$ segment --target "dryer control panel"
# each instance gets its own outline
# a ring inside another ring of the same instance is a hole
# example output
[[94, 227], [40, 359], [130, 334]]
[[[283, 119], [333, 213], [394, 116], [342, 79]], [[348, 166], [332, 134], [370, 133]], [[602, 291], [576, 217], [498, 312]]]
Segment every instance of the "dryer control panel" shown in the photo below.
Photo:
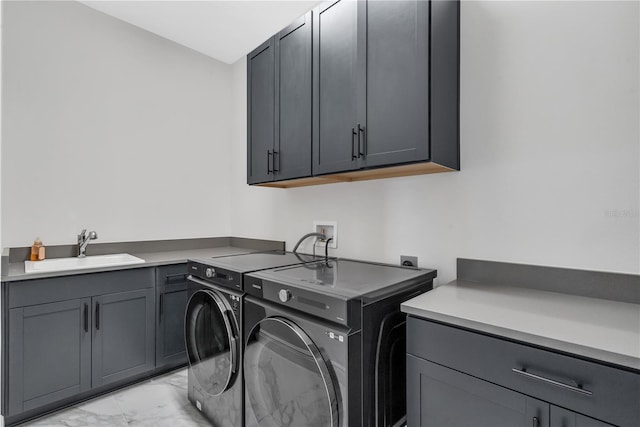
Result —
[[249, 274], [244, 277], [246, 293], [271, 302], [299, 310], [308, 314], [357, 329], [360, 328], [360, 313], [361, 303], [359, 299], [345, 299], [288, 284], [264, 280]]

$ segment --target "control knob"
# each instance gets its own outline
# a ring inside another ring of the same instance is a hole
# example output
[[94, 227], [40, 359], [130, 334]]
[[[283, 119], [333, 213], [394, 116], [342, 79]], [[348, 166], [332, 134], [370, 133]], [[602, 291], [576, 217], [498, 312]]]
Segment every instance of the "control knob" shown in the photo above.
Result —
[[286, 302], [290, 300], [292, 296], [290, 291], [285, 289], [281, 289], [278, 294], [279, 298], [281, 302]]
[[205, 269], [205, 274], [207, 278], [211, 278], [215, 276], [215, 269], [214, 269], [210, 267]]

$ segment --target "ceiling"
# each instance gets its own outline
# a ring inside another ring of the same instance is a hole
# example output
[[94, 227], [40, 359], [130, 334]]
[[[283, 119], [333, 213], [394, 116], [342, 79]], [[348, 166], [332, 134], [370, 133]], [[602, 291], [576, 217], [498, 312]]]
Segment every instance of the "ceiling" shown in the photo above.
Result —
[[177, 0], [169, 1], [147, 0], [128, 1], [100, 0], [79, 0], [85, 5], [190, 48], [226, 63], [231, 64], [244, 56], [268, 38], [319, 3], [319, 1], [287, 0], [215, 0], [197, 1]]

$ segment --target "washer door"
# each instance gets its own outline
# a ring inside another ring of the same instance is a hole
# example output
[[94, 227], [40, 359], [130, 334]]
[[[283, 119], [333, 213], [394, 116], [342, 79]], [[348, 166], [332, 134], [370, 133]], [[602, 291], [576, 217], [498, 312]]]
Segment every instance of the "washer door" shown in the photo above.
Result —
[[200, 388], [210, 395], [216, 396], [221, 394], [233, 384], [238, 371], [238, 329], [232, 309], [224, 297], [214, 290], [199, 290], [193, 294], [189, 301], [186, 312], [185, 327], [186, 347], [190, 368]]
[[339, 426], [336, 388], [328, 366], [317, 347], [306, 333], [294, 323], [281, 317], [268, 317], [255, 325], [248, 337], [244, 355], [244, 369], [246, 397], [245, 406], [247, 424], [257, 423], [261, 426], [278, 427], [288, 426], [325, 427], [335, 427]]

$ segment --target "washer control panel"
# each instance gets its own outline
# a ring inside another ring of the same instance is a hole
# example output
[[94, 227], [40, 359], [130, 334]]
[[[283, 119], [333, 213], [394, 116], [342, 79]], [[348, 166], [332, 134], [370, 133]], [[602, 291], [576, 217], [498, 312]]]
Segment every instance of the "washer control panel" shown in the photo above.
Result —
[[215, 267], [207, 263], [189, 260], [188, 265], [188, 270], [191, 275], [202, 280], [238, 290], [242, 290], [242, 274], [224, 269]]

